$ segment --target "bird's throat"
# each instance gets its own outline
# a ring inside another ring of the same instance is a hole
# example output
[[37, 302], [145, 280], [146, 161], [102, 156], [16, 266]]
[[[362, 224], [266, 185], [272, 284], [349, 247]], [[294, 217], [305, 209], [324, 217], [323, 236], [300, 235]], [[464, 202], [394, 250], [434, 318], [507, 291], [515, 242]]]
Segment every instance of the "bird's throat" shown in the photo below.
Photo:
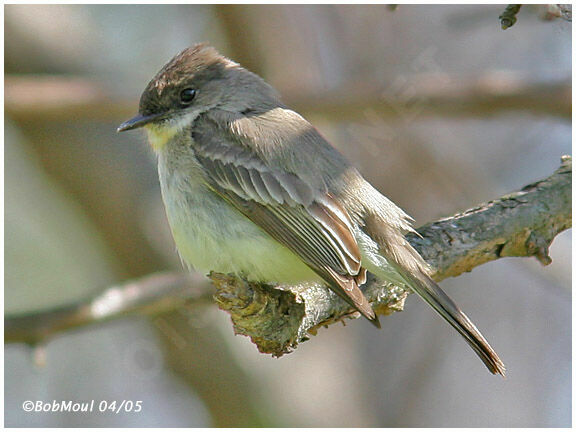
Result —
[[200, 113], [193, 110], [184, 112], [178, 113], [170, 118], [169, 121], [165, 121], [161, 123], [152, 123], [145, 126], [145, 128], [148, 134], [149, 141], [154, 151], [158, 153], [162, 151], [166, 145], [174, 136], [192, 125]]
[[179, 132], [179, 128], [175, 127], [158, 127], [154, 125], [150, 125], [145, 127], [147, 133], [150, 144], [155, 152], [158, 153], [162, 151], [168, 141], [172, 138]]

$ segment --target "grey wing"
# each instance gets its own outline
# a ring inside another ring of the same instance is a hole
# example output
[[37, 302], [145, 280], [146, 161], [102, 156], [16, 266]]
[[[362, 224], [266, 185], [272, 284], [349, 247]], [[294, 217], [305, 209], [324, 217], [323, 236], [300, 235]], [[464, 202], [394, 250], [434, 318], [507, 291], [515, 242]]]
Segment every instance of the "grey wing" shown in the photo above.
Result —
[[346, 210], [327, 192], [313, 190], [294, 174], [272, 169], [248, 148], [233, 140], [223, 141], [222, 134], [212, 135], [194, 134], [195, 152], [198, 161], [206, 171], [210, 187], [276, 240], [297, 254], [306, 264], [326, 281], [334, 291], [377, 325], [377, 319], [370, 305], [358, 286], [365, 282], [366, 272], [362, 267], [360, 251], [352, 230], [352, 224]]

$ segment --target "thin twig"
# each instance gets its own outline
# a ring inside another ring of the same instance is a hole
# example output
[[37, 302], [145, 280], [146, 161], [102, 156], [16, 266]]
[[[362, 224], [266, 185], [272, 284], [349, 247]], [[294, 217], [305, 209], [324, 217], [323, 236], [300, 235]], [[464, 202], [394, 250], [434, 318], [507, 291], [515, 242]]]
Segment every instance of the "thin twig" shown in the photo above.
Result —
[[502, 29], [505, 30], [511, 27], [516, 23], [517, 19], [516, 15], [517, 15], [522, 5], [520, 4], [509, 4], [505, 9], [499, 17]]
[[212, 291], [211, 285], [207, 279], [196, 274], [172, 273], [159, 273], [111, 287], [85, 300], [76, 303], [42, 311], [19, 314], [5, 317], [5, 342], [24, 342], [34, 346], [59, 333], [64, 331], [114, 319], [134, 314], [154, 314], [176, 309], [190, 302], [200, 301], [211, 297]]
[[556, 5], [560, 12], [560, 16], [565, 20], [571, 22], [572, 20], [572, 4], [558, 4]]

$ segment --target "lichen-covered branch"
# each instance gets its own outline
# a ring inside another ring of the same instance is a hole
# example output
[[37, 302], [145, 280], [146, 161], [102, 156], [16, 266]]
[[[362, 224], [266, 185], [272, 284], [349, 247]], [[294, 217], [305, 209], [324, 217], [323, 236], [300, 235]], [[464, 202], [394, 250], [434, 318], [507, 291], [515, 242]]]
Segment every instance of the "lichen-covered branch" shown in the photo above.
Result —
[[[320, 327], [360, 315], [350, 309], [349, 305], [324, 286], [316, 284], [304, 284], [293, 286], [274, 286], [246, 281], [233, 276], [213, 273], [209, 277], [216, 288], [216, 293], [207, 279], [199, 275], [169, 274], [154, 275], [111, 288], [83, 302], [65, 307], [15, 316], [7, 316], [5, 320], [5, 341], [37, 344], [65, 330], [136, 313], [157, 313], [171, 310], [214, 296], [220, 308], [229, 313], [236, 333], [249, 336], [260, 351], [278, 356], [290, 352]], [[435, 279], [439, 281], [450, 276], [456, 276], [486, 262], [507, 256], [534, 256], [543, 264], [549, 264], [548, 247], [558, 233], [571, 227], [571, 157], [565, 156], [560, 168], [547, 179], [527, 185], [521, 190], [454, 216], [425, 225], [418, 230], [422, 237], [409, 236], [409, 240], [436, 270]], [[370, 277], [363, 289], [378, 314], [388, 314], [402, 309], [407, 293], [401, 288], [381, 284]]]
[[548, 247], [557, 234], [571, 227], [571, 157], [565, 156], [559, 169], [551, 176], [543, 180], [527, 185], [519, 191], [470, 209], [463, 213], [428, 224], [417, 229], [422, 238], [410, 235], [409, 240], [419, 251], [425, 259], [437, 269], [436, 280], [457, 276], [487, 262], [503, 257], [517, 257], [534, 256], [544, 265], [550, 264], [551, 260], [548, 254]]

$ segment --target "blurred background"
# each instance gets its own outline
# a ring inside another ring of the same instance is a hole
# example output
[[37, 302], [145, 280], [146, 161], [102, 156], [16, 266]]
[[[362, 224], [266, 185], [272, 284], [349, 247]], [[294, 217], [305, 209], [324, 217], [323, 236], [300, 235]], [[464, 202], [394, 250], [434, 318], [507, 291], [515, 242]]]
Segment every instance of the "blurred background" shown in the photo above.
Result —
[[[571, 22], [546, 18], [546, 7], [524, 5], [514, 27], [502, 32], [498, 18], [504, 6], [268, 5], [5, 5], [5, 313], [33, 312], [76, 302], [111, 285], [162, 270], [181, 270], [164, 216], [153, 155], [140, 132], [116, 134], [116, 126], [136, 113], [140, 92], [164, 63], [184, 48], [203, 40], [264, 78], [281, 92], [285, 102], [308, 118], [379, 189], [415, 218], [415, 226], [461, 211], [550, 175], [571, 150]], [[414, 295], [408, 298], [405, 311], [383, 318], [380, 332], [363, 319], [326, 329], [280, 360], [259, 353], [246, 337], [234, 336], [229, 318], [213, 302], [150, 318], [131, 317], [61, 334], [45, 344], [45, 366], [35, 365], [31, 348], [17, 343], [5, 346], [5, 426], [10, 427], [209, 427], [213, 426], [332, 427], [567, 427], [571, 426], [571, 232], [558, 235], [549, 251], [554, 263], [544, 268], [534, 258], [503, 259], [441, 284], [485, 334], [507, 365], [507, 379], [491, 376], [462, 339]], [[24, 400], [93, 400], [142, 400], [141, 413], [24, 413]]]

